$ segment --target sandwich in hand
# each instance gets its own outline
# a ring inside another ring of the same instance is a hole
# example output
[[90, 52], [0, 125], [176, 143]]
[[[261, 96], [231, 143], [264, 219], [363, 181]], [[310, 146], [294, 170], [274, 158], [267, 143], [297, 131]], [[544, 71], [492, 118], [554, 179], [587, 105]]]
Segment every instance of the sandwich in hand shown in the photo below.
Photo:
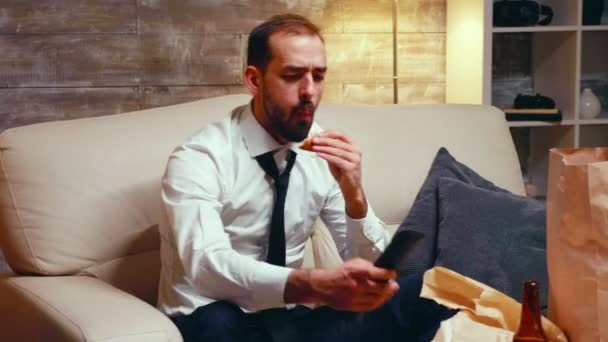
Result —
[[298, 147], [301, 149], [313, 152], [312, 148], [313, 144], [312, 138], [314, 137], [310, 137], [310, 138], [305, 139], [301, 145]]

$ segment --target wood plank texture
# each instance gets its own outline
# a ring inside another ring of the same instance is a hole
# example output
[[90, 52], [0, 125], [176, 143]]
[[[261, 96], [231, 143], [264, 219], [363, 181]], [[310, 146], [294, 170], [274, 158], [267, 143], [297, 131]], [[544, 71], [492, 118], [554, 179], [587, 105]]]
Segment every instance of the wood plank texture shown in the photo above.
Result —
[[78, 0], [1, 0], [0, 5], [0, 34], [23, 33], [136, 33], [136, 0], [90, 0], [86, 1]]
[[445, 55], [446, 37], [444, 33], [401, 33], [398, 38], [398, 73], [400, 82], [407, 83], [423, 83], [427, 82], [440, 83], [445, 83]]
[[291, 0], [270, 0], [262, 1], [240, 0], [211, 1], [189, 0], [176, 1], [171, 0], [139, 0], [139, 21], [140, 27], [144, 33], [157, 32], [199, 33], [249, 33], [253, 27], [274, 15], [287, 12], [300, 14], [305, 16], [321, 27], [326, 32], [342, 32], [342, 26], [340, 6], [340, 1], [324, 0], [303, 1]]
[[377, 0], [373, 1], [367, 0], [343, 0], [344, 33], [392, 33], [392, 12], [393, 0]]
[[[385, 82], [392, 79], [393, 68], [392, 41], [392, 35], [388, 34], [328, 34], [326, 38], [329, 72], [326, 80], [331, 83], [341, 82], [370, 84], [376, 82]], [[408, 82], [421, 83], [426, 82], [441, 83], [445, 81], [445, 33], [413, 33], [411, 34], [400, 34], [398, 38], [399, 77], [402, 82]]]
[[380, 83], [366, 84], [345, 84], [344, 89], [344, 99], [345, 103], [370, 104], [392, 104], [394, 95], [393, 84], [388, 82], [378, 82]]
[[218, 34], [198, 35], [176, 34], [169, 32], [162, 34], [142, 35], [142, 67], [143, 71], [142, 80], [145, 85], [217, 85], [238, 84], [242, 83], [243, 54], [241, 41], [244, 37], [240, 34]]
[[139, 80], [140, 60], [139, 39], [133, 35], [35, 35], [21, 36], [12, 35], [8, 36], [0, 36], [0, 46], [2, 50], [0, 54], [0, 87], [37, 87], [60, 86], [80, 86], [84, 87], [116, 85], [121, 86], [137, 85]]
[[164, 106], [187, 102], [212, 97], [231, 94], [248, 94], [247, 89], [243, 86], [232, 85], [234, 86], [162, 86], [144, 87], [142, 94], [142, 103], [144, 108], [148, 108]]
[[[325, 35], [329, 68], [323, 101], [338, 103], [393, 103], [393, 79], [392, 0], [179, 0], [0, 0], [0, 129], [36, 122], [99, 115], [174, 104], [217, 95], [246, 92], [242, 84], [242, 73], [246, 59], [247, 35], [254, 26], [275, 14], [290, 12], [306, 16], [321, 27]], [[445, 16], [447, 0], [400, 0], [398, 4], [399, 23], [398, 52], [400, 103], [443, 103], [445, 96]], [[523, 65], [507, 66], [502, 71], [508, 77], [521, 76]]]
[[132, 111], [140, 109], [137, 87], [118, 87], [116, 88], [45, 88], [23, 89], [0, 89], [0, 130], [38, 122], [71, 119], [88, 117]]
[[434, 104], [445, 103], [445, 83], [436, 83], [429, 82], [425, 83], [399, 83], [399, 104]]
[[420, 32], [434, 33], [446, 31], [446, 6], [447, 0], [400, 0], [398, 10], [398, 32]]
[[324, 87], [324, 91], [322, 99], [322, 103], [344, 103], [343, 94], [343, 87], [341, 83], [326, 83]]
[[393, 66], [392, 39], [392, 34], [329, 34], [325, 36], [327, 52], [327, 61], [328, 67], [327, 82], [332, 83], [344, 82], [345, 83], [370, 83], [386, 81], [392, 79]]
[[[381, 82], [372, 84], [348, 84], [344, 85], [344, 103], [377, 104], [392, 104], [394, 101], [394, 96], [393, 83]], [[420, 104], [445, 103], [445, 83], [400, 83], [398, 90], [400, 104]]]
[[[393, 27], [392, 22], [393, 0], [378, 0], [374, 1], [366, 0], [343, 0], [344, 33], [392, 33]], [[445, 32], [446, 13], [446, 0], [400, 0], [398, 4], [398, 32]]]
[[241, 82], [242, 64], [242, 48], [240, 35], [184, 35], [167, 33], [162, 35], [145, 35], [140, 38], [136, 36], [112, 35], [92, 36], [88, 35], [70, 36], [0, 36], [0, 46], [4, 46], [4, 53], [0, 55], [0, 85], [7, 87], [94, 86], [124, 86], [144, 84], [173, 85], [204, 84], [237, 84]]

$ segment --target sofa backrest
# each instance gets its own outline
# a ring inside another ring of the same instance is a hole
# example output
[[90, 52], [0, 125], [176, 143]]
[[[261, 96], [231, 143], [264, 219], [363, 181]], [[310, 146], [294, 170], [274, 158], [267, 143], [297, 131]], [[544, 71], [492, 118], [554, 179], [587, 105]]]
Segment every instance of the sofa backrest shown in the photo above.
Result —
[[[167, 223], [160, 199], [160, 180], [168, 156], [174, 148], [200, 127], [228, 115], [232, 108], [248, 102], [248, 95], [230, 95], [167, 107], [109, 116], [38, 124], [10, 129], [0, 134], [0, 245], [11, 267], [19, 274], [50, 275], [93, 275], [151, 303], [155, 303], [159, 271], [159, 250], [158, 225]], [[523, 185], [513, 145], [502, 113], [490, 107], [453, 105], [395, 105], [372, 106], [327, 104], [319, 108], [319, 121], [324, 128], [335, 128], [347, 132], [364, 150], [364, 181], [369, 199], [379, 216], [389, 223], [400, 223], [411, 205], [438, 147], [445, 146], [460, 160], [499, 185], [517, 193], [523, 193]]]
[[447, 105], [443, 104], [403, 105], [345, 105], [327, 104], [320, 109], [317, 120], [324, 129], [333, 129], [345, 131], [363, 150], [363, 181], [366, 194], [376, 213], [386, 223], [390, 225], [400, 224], [409, 210], [428, 172], [434, 157], [440, 147], [446, 147], [454, 157], [497, 185], [522, 196], [525, 191], [518, 159], [510, 132], [503, 112], [494, 107], [478, 105]]

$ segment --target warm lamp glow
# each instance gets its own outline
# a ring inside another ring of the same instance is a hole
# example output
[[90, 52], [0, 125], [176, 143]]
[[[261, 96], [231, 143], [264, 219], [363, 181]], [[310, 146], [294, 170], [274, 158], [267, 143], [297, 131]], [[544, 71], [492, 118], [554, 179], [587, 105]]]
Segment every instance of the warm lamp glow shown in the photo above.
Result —
[[484, 37], [483, 6], [479, 6], [479, 0], [459, 0], [459, 5], [450, 7], [447, 3], [447, 11], [452, 11], [454, 15], [448, 15], [448, 17], [463, 18], [457, 21], [447, 20], [446, 69], [446, 103], [464, 103], [479, 104], [483, 103], [483, 75]]

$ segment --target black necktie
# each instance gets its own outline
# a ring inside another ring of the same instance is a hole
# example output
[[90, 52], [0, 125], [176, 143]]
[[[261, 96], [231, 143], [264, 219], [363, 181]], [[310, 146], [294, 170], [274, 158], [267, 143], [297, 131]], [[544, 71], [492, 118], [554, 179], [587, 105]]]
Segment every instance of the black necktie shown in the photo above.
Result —
[[275, 162], [272, 151], [256, 157], [257, 162], [268, 175], [273, 178], [275, 186], [275, 200], [272, 214], [269, 238], [269, 249], [267, 259], [268, 263], [280, 266], [285, 266], [285, 256], [286, 250], [285, 239], [284, 216], [284, 209], [285, 201], [289, 180], [289, 175], [296, 158], [296, 153], [290, 150], [287, 161], [287, 165], [284, 170], [280, 175]]

